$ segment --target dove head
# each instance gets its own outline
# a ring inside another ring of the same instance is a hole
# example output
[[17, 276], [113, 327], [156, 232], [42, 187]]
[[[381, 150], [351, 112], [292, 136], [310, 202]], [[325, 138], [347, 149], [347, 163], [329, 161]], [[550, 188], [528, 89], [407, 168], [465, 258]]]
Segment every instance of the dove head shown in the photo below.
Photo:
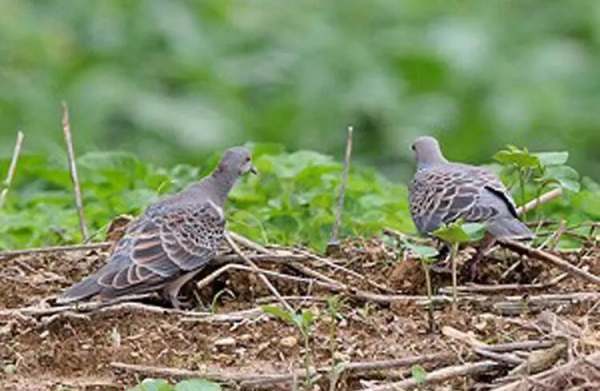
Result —
[[429, 136], [423, 136], [416, 139], [411, 148], [414, 152], [418, 167], [424, 167], [447, 162], [441, 151], [438, 141], [434, 138]]
[[257, 172], [255, 167], [253, 166], [250, 151], [244, 147], [234, 147], [225, 151], [225, 152], [217, 168], [216, 173], [222, 174], [228, 177], [237, 177], [245, 174], [249, 172], [256, 174]]
[[256, 168], [253, 166], [250, 151], [243, 147], [234, 147], [225, 151], [218, 166], [209, 177], [198, 184], [196, 189], [205, 192], [209, 197], [213, 201], [220, 207], [224, 204], [228, 194], [235, 184], [239, 177], [249, 172], [256, 174]]

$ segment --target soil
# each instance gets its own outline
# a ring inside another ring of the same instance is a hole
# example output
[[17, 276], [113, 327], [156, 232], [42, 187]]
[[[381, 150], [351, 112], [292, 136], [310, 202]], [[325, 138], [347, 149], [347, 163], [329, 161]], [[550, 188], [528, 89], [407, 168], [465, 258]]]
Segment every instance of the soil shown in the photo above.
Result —
[[[269, 277], [271, 281], [283, 296], [311, 296], [312, 300], [288, 299], [295, 308], [310, 309], [317, 317], [309, 338], [309, 351], [305, 350], [301, 334], [292, 326], [266, 315], [241, 320], [204, 322], [183, 313], [160, 313], [125, 307], [120, 309], [82, 313], [75, 311], [57, 316], [27, 316], [4, 311], [0, 315], [0, 390], [121, 390], [133, 386], [149, 375], [115, 368], [112, 362], [233, 374], [286, 373], [292, 368], [303, 369], [307, 354], [313, 367], [329, 366], [333, 363], [392, 359], [429, 353], [451, 352], [457, 358], [451, 362], [438, 361], [421, 365], [428, 372], [450, 365], [480, 360], [465, 342], [440, 332], [443, 327], [452, 327], [489, 344], [529, 340], [556, 340], [559, 335], [541, 324], [548, 311], [579, 331], [569, 336], [569, 352], [552, 364], [560, 366], [573, 357], [600, 351], [600, 305], [592, 300], [547, 307], [526, 309], [514, 314], [506, 314], [491, 307], [465, 303], [455, 312], [448, 304], [435, 310], [436, 331], [430, 332], [427, 311], [419, 304], [402, 302], [382, 303], [341, 294], [342, 305], [334, 319], [329, 312], [325, 300], [335, 294], [324, 287]], [[107, 252], [80, 251], [25, 255], [0, 261], [0, 310], [37, 306], [43, 308], [51, 306], [53, 296], [104, 264]], [[334, 262], [358, 275], [333, 268], [317, 260], [305, 260], [302, 264], [336, 281], [360, 290], [381, 294], [426, 295], [424, 272], [420, 263], [377, 239], [346, 241]], [[277, 303], [258, 277], [245, 271], [233, 270], [225, 273], [199, 292], [188, 289], [190, 295], [209, 305], [212, 313], [223, 314], [255, 308], [266, 302]], [[499, 248], [479, 264], [476, 280], [480, 285], [546, 283], [559, 275], [560, 271], [534, 259], [523, 258]], [[411, 367], [343, 374], [336, 383], [335, 390], [354, 390], [411, 377]], [[483, 375], [457, 377], [421, 388], [430, 390], [487, 389], [493, 380], [506, 375], [510, 368], [501, 368]], [[569, 276], [553, 286], [525, 292], [496, 292], [485, 295], [500, 300], [506, 295], [522, 294], [524, 300], [533, 295], [599, 291], [597, 286]], [[600, 275], [600, 249], [589, 243], [577, 252], [555, 253], [576, 265], [587, 266], [590, 272]], [[459, 286], [472, 282], [469, 264], [474, 249], [466, 249], [460, 252]], [[300, 277], [307, 277], [290, 263], [259, 262], [262, 268]], [[584, 375], [561, 380], [563, 385], [599, 384], [590, 374], [600, 375], [600, 370], [590, 367]], [[449, 274], [432, 273], [434, 288], [450, 286]], [[324, 375], [310, 389], [330, 390], [330, 376]], [[288, 384], [266, 385], [266, 389], [285, 390], [293, 388]], [[144, 304], [169, 307], [159, 299], [148, 299]], [[507, 273], [508, 268], [520, 260], [520, 264]], [[526, 389], [537, 389], [534, 381]], [[226, 383], [227, 389], [241, 386]], [[547, 383], [550, 390], [559, 383]]]

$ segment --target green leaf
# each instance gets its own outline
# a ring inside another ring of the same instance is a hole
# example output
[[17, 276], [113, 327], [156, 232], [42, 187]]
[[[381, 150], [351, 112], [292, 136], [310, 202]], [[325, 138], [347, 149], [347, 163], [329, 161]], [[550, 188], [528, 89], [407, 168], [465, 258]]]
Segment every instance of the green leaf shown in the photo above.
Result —
[[433, 235], [449, 243], [459, 243], [468, 242], [470, 239], [469, 235], [463, 230], [461, 222], [457, 221], [448, 225], [444, 225], [433, 232]]
[[308, 310], [303, 310], [302, 313], [302, 323], [303, 327], [305, 330], [309, 329], [312, 325], [315, 319], [315, 315], [312, 311]]
[[578, 192], [581, 188], [579, 174], [572, 168], [568, 166], [554, 166], [552, 167], [548, 167], [544, 175], [540, 180], [544, 182], [554, 182], [558, 183], [561, 187], [567, 190], [574, 192]]
[[411, 375], [415, 382], [420, 385], [425, 383], [427, 374], [426, 370], [421, 366], [419, 365], [413, 365], [411, 368]]
[[142, 383], [135, 387], [128, 391], [174, 391], [174, 388], [163, 379], [144, 379]]
[[574, 200], [574, 204], [578, 206], [583, 212], [592, 217], [596, 219], [600, 219], [600, 192], [593, 192], [585, 190], [579, 193]]
[[433, 232], [433, 235], [449, 243], [461, 243], [481, 240], [485, 234], [486, 230], [485, 225], [480, 223], [463, 223], [459, 220], [448, 225], [444, 225]]
[[439, 253], [437, 249], [433, 247], [429, 246], [419, 245], [415, 245], [408, 242], [404, 242], [403, 245], [408, 249], [415, 255], [422, 259], [430, 259], [436, 257]]
[[547, 152], [535, 153], [532, 155], [538, 158], [541, 165], [546, 167], [549, 166], [555, 166], [562, 165], [566, 163], [569, 157], [569, 153], [565, 151], [561, 152]]
[[175, 386], [175, 391], [221, 391], [222, 388], [219, 384], [202, 379], [192, 379], [190, 380], [186, 380], [179, 383]]
[[486, 228], [485, 224], [479, 223], [462, 223], [462, 228], [469, 237], [469, 241], [477, 241], [482, 240], [486, 232]]
[[532, 154], [526, 149], [520, 149], [514, 146], [510, 145], [507, 148], [507, 149], [499, 151], [494, 155], [494, 159], [504, 165], [514, 165], [520, 168], [536, 168], [541, 166], [540, 159], [536, 155]]
[[260, 307], [264, 313], [275, 317], [290, 324], [295, 324], [294, 315], [295, 315], [277, 306], [273, 305], [267, 305]]

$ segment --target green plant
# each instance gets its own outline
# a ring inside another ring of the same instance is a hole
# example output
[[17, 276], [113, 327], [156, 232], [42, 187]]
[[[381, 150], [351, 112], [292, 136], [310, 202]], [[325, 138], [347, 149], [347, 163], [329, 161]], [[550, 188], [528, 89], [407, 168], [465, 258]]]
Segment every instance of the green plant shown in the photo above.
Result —
[[527, 148], [520, 149], [510, 144], [507, 149], [499, 151], [494, 155], [494, 159], [502, 165], [504, 169], [502, 174], [506, 177], [516, 177], [520, 195], [520, 203], [523, 204], [527, 201], [527, 195], [528, 191], [533, 192], [535, 196], [539, 196], [547, 186], [557, 185], [568, 191], [577, 192], [581, 189], [579, 174], [572, 168], [566, 165], [569, 156], [569, 152], [554, 152], [532, 153], [527, 150]]
[[221, 391], [221, 387], [219, 384], [202, 379], [191, 379], [182, 381], [173, 386], [163, 379], [146, 379], [135, 387], [130, 389], [129, 391]]
[[478, 223], [464, 223], [461, 219], [450, 224], [444, 225], [433, 232], [433, 235], [451, 245], [451, 250], [450, 257], [452, 265], [453, 306], [453, 310], [457, 311], [457, 256], [459, 245], [462, 243], [481, 240], [485, 234], [485, 225]]
[[210, 309], [211, 314], [216, 314], [220, 297], [225, 294], [232, 296], [230, 297], [234, 297], [233, 293], [230, 289], [226, 288], [218, 291], [214, 296], [211, 302]]
[[285, 310], [277, 306], [268, 305], [261, 307], [262, 311], [267, 314], [275, 317], [291, 325], [295, 326], [302, 336], [305, 351], [304, 360], [304, 365], [306, 374], [306, 378], [305, 382], [308, 389], [312, 386], [312, 377], [311, 370], [312, 358], [310, 346], [310, 338], [312, 333], [312, 329], [315, 319], [315, 314], [309, 310], [303, 310], [297, 313]]
[[[286, 244], [304, 243], [314, 248], [324, 248], [330, 234], [332, 224], [335, 218], [333, 214], [342, 165], [328, 156], [309, 151], [285, 152], [281, 146], [257, 144], [252, 146], [255, 163], [262, 173], [257, 177], [244, 179], [233, 191], [227, 209], [229, 228], [259, 241]], [[120, 152], [96, 152], [83, 155], [77, 160], [87, 222], [96, 239], [101, 238], [113, 217], [122, 214], [138, 215], [150, 203], [165, 195], [182, 189], [210, 171], [218, 158], [217, 153], [201, 167], [178, 165], [171, 169], [157, 168], [141, 161], [131, 154]], [[40, 156], [23, 155], [19, 162], [19, 170], [4, 206], [0, 211], [0, 249], [8, 249], [81, 242], [77, 217], [73, 202], [72, 187], [66, 162]], [[390, 183], [370, 169], [357, 167], [353, 169], [348, 185], [342, 235], [373, 235], [385, 226], [401, 230], [412, 230], [412, 224], [408, 213], [405, 186]], [[0, 175], [5, 172], [9, 162], [0, 159]]]
[[436, 328], [435, 327], [433, 308], [434, 305], [432, 300], [433, 292], [430, 271], [432, 264], [438, 261], [437, 257], [439, 254], [438, 250], [433, 247], [421, 245], [414, 245], [404, 240], [403, 246], [414, 254], [419, 259], [425, 274], [427, 295], [429, 300], [428, 311], [428, 317], [429, 331], [434, 332]]
[[332, 366], [335, 366], [336, 362], [335, 358], [335, 354], [337, 350], [337, 331], [338, 321], [342, 320], [343, 316], [340, 311], [344, 304], [344, 300], [339, 296], [332, 296], [327, 298], [327, 305], [326, 310], [329, 317], [329, 342], [330, 354], [332, 362]]
[[426, 371], [422, 366], [418, 365], [413, 365], [411, 368], [411, 375], [421, 390], [422, 385], [424, 385], [426, 381], [427, 372]]

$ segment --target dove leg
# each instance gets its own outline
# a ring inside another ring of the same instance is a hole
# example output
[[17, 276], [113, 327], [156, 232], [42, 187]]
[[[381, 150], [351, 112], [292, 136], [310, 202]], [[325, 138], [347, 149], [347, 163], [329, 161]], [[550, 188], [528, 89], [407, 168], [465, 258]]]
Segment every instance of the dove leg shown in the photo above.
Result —
[[495, 238], [489, 234], [486, 234], [483, 239], [474, 257], [470, 266], [470, 275], [472, 282], [479, 278], [479, 273], [478, 269], [481, 261], [487, 254], [490, 249], [494, 246], [495, 242]]
[[191, 307], [191, 301], [181, 301], [178, 299], [179, 293], [183, 286], [196, 276], [200, 272], [204, 269], [203, 268], [199, 268], [184, 274], [166, 285], [163, 291], [166, 297], [171, 303], [173, 307], [178, 309], [187, 307]]
[[451, 267], [449, 263], [450, 259], [450, 246], [442, 241], [438, 251], [437, 261], [431, 266], [431, 270], [435, 273], [442, 274], [451, 274]]

